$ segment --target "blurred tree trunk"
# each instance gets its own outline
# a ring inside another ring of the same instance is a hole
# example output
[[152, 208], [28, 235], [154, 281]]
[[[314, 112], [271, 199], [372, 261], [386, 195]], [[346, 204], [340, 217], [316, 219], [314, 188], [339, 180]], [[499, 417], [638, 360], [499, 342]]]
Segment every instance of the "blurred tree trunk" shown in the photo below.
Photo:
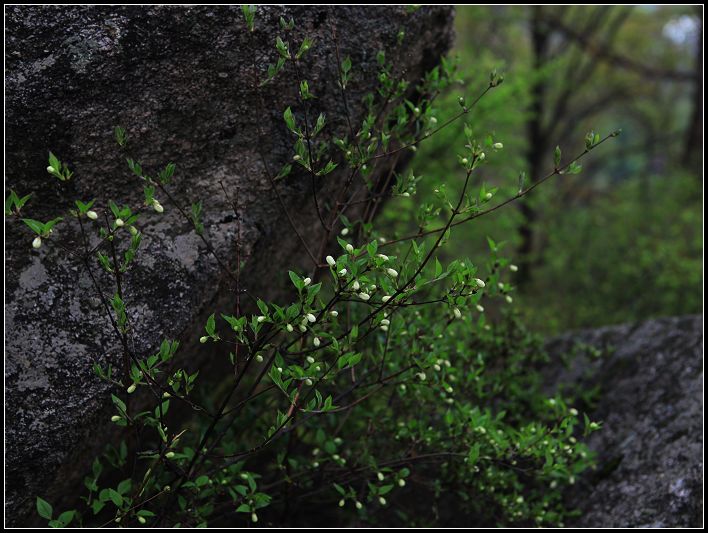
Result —
[[[544, 113], [545, 81], [540, 74], [545, 63], [549, 37], [547, 26], [543, 20], [542, 6], [533, 6], [531, 16], [530, 27], [533, 70], [535, 77], [531, 91], [531, 114], [526, 126], [528, 141], [526, 157], [527, 161], [528, 175], [531, 182], [539, 178], [542, 168], [542, 161], [546, 146], [547, 140], [544, 133], [543, 122]], [[521, 243], [518, 250], [520, 258], [521, 268], [517, 280], [518, 285], [526, 284], [531, 276], [531, 269], [534, 238], [534, 231], [533, 226], [536, 219], [536, 211], [526, 200], [520, 203], [520, 209], [523, 219], [520, 229]]]
[[703, 52], [702, 48], [703, 42], [703, 23], [701, 9], [699, 7], [698, 12], [700, 26], [697, 32], [697, 49], [694, 73], [693, 105], [691, 122], [688, 128], [687, 133], [682, 161], [685, 168], [693, 172], [702, 180], [703, 144], [703, 106], [702, 102], [703, 94]]

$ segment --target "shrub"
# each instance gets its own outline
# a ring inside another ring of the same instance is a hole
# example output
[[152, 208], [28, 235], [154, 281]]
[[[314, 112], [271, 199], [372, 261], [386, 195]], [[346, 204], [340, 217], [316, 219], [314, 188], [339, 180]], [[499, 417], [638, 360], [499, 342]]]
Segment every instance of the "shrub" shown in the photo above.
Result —
[[[457, 158], [461, 187], [453, 196], [440, 186], [435, 202], [418, 207], [416, 233], [394, 238], [381, 234], [371, 220], [381, 201], [413, 197], [418, 179], [412, 170], [404, 174], [378, 171], [389, 161], [469, 114], [477, 101], [504, 81], [495, 71], [473, 102], [459, 96], [459, 113], [445, 123], [438, 123], [433, 100], [454, 81], [454, 64], [444, 61], [412, 90], [381, 51], [378, 90], [365, 98], [369, 110], [358, 130], [338, 139], [328, 132], [326, 115], [312, 116], [310, 105], [313, 87], [299, 75], [312, 42], [306, 39], [292, 50], [285, 38], [295, 22], [282, 20], [273, 63], [263, 84], [278, 76], [294, 76], [301, 98], [282, 113], [285, 125], [294, 137], [293, 160], [271, 176], [274, 189], [280, 180], [306, 178], [317, 201], [317, 183], [339, 166], [349, 176], [330, 208], [316, 201], [321, 227], [319, 255], [313, 255], [312, 272], [288, 272], [292, 285], [290, 301], [279, 304], [258, 299], [250, 306], [238, 304], [235, 314], [210, 315], [199, 342], [228, 345], [233, 373], [214, 391], [187, 368], [177, 340], [165, 339], [156, 352], [145, 357], [132, 351], [131, 310], [121, 284], [141, 250], [140, 221], [176, 208], [231, 277], [239, 278], [222, 263], [201, 222], [202, 204], [182, 205], [172, 191], [179, 172], [172, 163], [159, 170], [147, 169], [129, 156], [129, 134], [118, 126], [114, 136], [146, 198], [140, 206], [77, 200], [66, 215], [44, 222], [22, 217], [28, 200], [12, 191], [6, 202], [6, 214], [27, 224], [34, 248], [55, 244], [51, 234], [56, 223], [78, 223], [81, 237], [71, 254], [87, 270], [123, 353], [123, 369], [107, 364], [94, 366], [97, 376], [113, 385], [111, 422], [122, 429], [122, 437], [93, 462], [80, 507], [60, 513], [37, 497], [37, 512], [52, 525], [197, 526], [237, 523], [282, 524], [429, 524], [473, 520], [482, 524], [561, 525], [569, 512], [563, 505], [562, 490], [592, 463], [581, 436], [600, 428], [571, 405], [575, 398], [544, 393], [538, 367], [545, 360], [537, 342], [510, 313], [495, 322], [487, 318], [484, 305], [496, 299], [505, 307], [513, 305], [514, 290], [507, 273], [515, 268], [490, 238], [490, 257], [478, 264], [461, 258], [442, 265], [437, 252], [450, 244], [453, 228], [514, 202], [554, 175], [580, 172], [579, 159], [609, 138], [590, 133], [578, 155], [564, 162], [559, 149], [549, 160], [549, 173], [528, 185], [520, 177], [517, 194], [496, 202], [497, 189], [478, 180], [479, 169], [504, 149], [493, 135], [478, 142], [468, 127]], [[47, 172], [63, 182], [79, 178], [51, 152]], [[357, 68], [347, 57], [338, 57], [342, 99], [347, 99], [347, 81]], [[172, 406], [191, 407], [191, 416], [165, 422]], [[257, 23], [255, 7], [243, 6], [247, 32]], [[98, 268], [114, 279], [110, 297], [99, 282]], [[132, 432], [140, 435], [140, 447], [130, 446]], [[336, 234], [336, 252], [325, 253]]]

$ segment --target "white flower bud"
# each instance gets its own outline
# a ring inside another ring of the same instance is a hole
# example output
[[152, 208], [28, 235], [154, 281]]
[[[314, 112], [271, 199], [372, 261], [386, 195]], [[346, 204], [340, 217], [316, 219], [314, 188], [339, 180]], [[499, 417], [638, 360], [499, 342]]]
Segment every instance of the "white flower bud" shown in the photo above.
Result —
[[418, 378], [422, 381], [425, 381], [426, 379], [426, 374], [423, 372], [421, 372], [417, 374]]
[[473, 279], [478, 286], [478, 287], [483, 288], [485, 287], [485, 282], [482, 280], [478, 278]]
[[384, 479], [384, 474], [382, 472], [378, 472], [377, 475], [377, 477], [379, 481], [383, 481]]
[[146, 518], [142, 516], [138, 516], [138, 518], [137, 518], [140, 524], [145, 524], [146, 522]]
[[361, 510], [363, 507], [362, 503], [358, 501], [356, 501], [355, 505], [356, 509]]
[[312, 284], [312, 279], [310, 278], [306, 278], [302, 280], [303, 286], [304, 284], [306, 288], [311, 282]]
[[171, 451], [169, 453], [168, 451], [165, 455], [166, 458], [171, 459], [175, 457], [175, 453]]
[[440, 365], [439, 364], [435, 364], [433, 367], [435, 371], [440, 371], [441, 369]]
[[407, 192], [402, 193], [402, 196], [405, 197], [410, 197], [410, 193], [406, 191]]
[[207, 342], [209, 338], [208, 336], [202, 336], [201, 338], [200, 336], [199, 342], [203, 344]]
[[363, 293], [359, 293], [359, 298], [365, 301], [367, 301], [370, 299], [370, 295], [362, 292]]
[[306, 359], [308, 363], [312, 364], [316, 361], [315, 360], [312, 356], [306, 356], [308, 357]]
[[306, 326], [305, 326], [301, 324], [298, 327], [301, 332], [306, 332], [307, 330]]
[[335, 317], [339, 316], [338, 315], [338, 311], [334, 310], [330, 311], [330, 316]]
[[336, 260], [331, 256], [329, 254], [326, 258], [326, 263], [327, 261], [328, 265], [333, 266], [336, 264]]
[[352, 254], [354, 251], [354, 249], [352, 245], [351, 244], [347, 244], [345, 248], [348, 253]]
[[420, 114], [420, 108], [418, 107], [414, 107], [413, 111], [416, 115]]
[[254, 511], [251, 515], [251, 519], [253, 523], [256, 523], [258, 521], [258, 517], [256, 513]]
[[90, 219], [92, 220], [96, 220], [98, 217], [98, 216], [96, 212], [92, 210], [90, 210], [86, 212], [86, 216]]
[[34, 249], [38, 249], [41, 247], [42, 243], [41, 237], [37, 236], [32, 242], [32, 246]]
[[483, 306], [478, 304], [476, 307], [476, 308], [480, 313], [484, 312], [484, 308]]
[[136, 227], [134, 226], [130, 226], [129, 230], [131, 235], [136, 236], [138, 233], [138, 231]]
[[507, 303], [511, 304], [513, 302], [513, 298], [509, 295], [507, 295], [505, 299], [506, 299]]
[[308, 386], [312, 386], [313, 384], [312, 380], [309, 378], [308, 377], [305, 381], [305, 384]]
[[489, 192], [485, 194], [485, 198], [486, 200], [490, 200], [493, 196], [491, 192]]
[[380, 498], [379, 496], [379, 502], [382, 506], [387, 504], [385, 503], [387, 503], [385, 498], [381, 496]]
[[163, 398], [167, 398], [171, 397], [171, 394], [168, 392], [164, 392], [162, 396]]
[[386, 319], [382, 319], [380, 323], [381, 325], [385, 325], [386, 326], [390, 324], [390, 320]]
[[338, 272], [339, 275], [343, 277], [344, 276], [347, 274], [347, 270], [345, 267]]
[[403, 479], [399, 479], [398, 483], [399, 487], [404, 487], [406, 484], [405, 480]]
[[309, 313], [306, 315], [306, 319], [311, 323], [314, 323], [316, 320], [315, 314]]
[[356, 280], [355, 280], [352, 285], [352, 289], [356, 291], [357, 290], [359, 290], [360, 286], [359, 282]]
[[459, 319], [463, 316], [458, 308], [454, 308], [453, 313], [455, 317], [455, 318]]
[[509, 267], [512, 272], [517, 272], [518, 270], [518, 266], [514, 264], [511, 264]]
[[479, 160], [482, 161], [486, 158], [486, 155], [483, 151], [478, 157]]
[[121, 420], [122, 418], [122, 417], [118, 415], [114, 415], [111, 417], [111, 421], [113, 422], [117, 422]]
[[48, 173], [54, 173], [54, 168], [51, 166], [47, 166], [46, 169]]
[[469, 162], [468, 158], [462, 158], [461, 162], [463, 165], [467, 165]]
[[294, 155], [293, 158], [294, 161], [298, 161], [302, 158], [298, 155]]
[[163, 213], [164, 209], [162, 205], [155, 199], [153, 199], [153, 209], [158, 213]]
[[395, 269], [391, 268], [389, 268], [386, 270], [389, 275], [394, 278], [398, 277], [398, 273]]
[[499, 142], [495, 143], [494, 142], [493, 147], [494, 149], [499, 150], [503, 149], [503, 143]]
[[388, 261], [389, 259], [389, 257], [387, 255], [379, 253], [377, 256], [385, 261]]
[[261, 363], [262, 363], [264, 359], [262, 355], [261, 354], [257, 354], [255, 358], [256, 362]]
[[262, 315], [257, 317], [257, 322], [260, 323], [261, 323], [265, 321], [267, 317]]
[[429, 122], [433, 125], [437, 124], [438, 121], [436, 117], [432, 116], [434, 117], [430, 117]]
[[320, 339], [318, 337], [314, 337], [313, 342], [313, 343], [315, 347], [319, 347], [321, 343]]
[[286, 330], [289, 332], [293, 332], [294, 329], [292, 325], [291, 324], [287, 324], [286, 326]]
[[388, 330], [388, 326], [386, 325], [381, 325], [380, 328], [382, 331], [387, 332]]
[[127, 388], [127, 392], [128, 394], [132, 394], [136, 389], [136, 384], [134, 383]]
[[121, 218], [117, 218], [115, 221], [115, 226], [118, 227], [122, 227], [124, 226], [124, 222]]
[[577, 409], [573, 408], [572, 407], [569, 411], [569, 413], [573, 416], [577, 416], [578, 414], [578, 413]]
[[386, 295], [382, 297], [382, 302], [385, 303], [389, 301], [391, 297], [392, 296]]
[[339, 504], [338, 502], [339, 507], [344, 507], [345, 503], [345, 500], [344, 499], [340, 499]]
[[345, 227], [345, 228], [342, 229], [340, 233], [342, 236], [346, 236], [349, 232], [349, 229]]

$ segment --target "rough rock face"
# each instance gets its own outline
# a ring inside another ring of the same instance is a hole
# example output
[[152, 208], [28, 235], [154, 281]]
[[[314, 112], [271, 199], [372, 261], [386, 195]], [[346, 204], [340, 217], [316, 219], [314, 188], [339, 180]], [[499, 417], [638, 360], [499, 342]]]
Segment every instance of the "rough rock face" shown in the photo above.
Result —
[[597, 470], [586, 475], [569, 496], [570, 504], [583, 512], [575, 527], [701, 527], [702, 520], [703, 389], [702, 385], [703, 321], [701, 315], [653, 320], [636, 325], [623, 325], [567, 334], [548, 343], [549, 353], [558, 355], [570, 353], [578, 343], [601, 351], [584, 349], [568, 368], [560, 370], [555, 380], [588, 388], [598, 384], [601, 388], [598, 405], [591, 418], [603, 421], [603, 428], [590, 436], [589, 445], [598, 455], [599, 462]]
[[[170, 161], [177, 165], [172, 192], [181, 206], [202, 199], [206, 234], [225, 262], [234, 263], [237, 221], [221, 185], [237, 200], [242, 233], [243, 283], [254, 295], [276, 294], [286, 268], [309, 266], [303, 247], [294, 234], [264, 172], [264, 160], [270, 169], [279, 169], [291, 158], [293, 139], [283, 123], [282, 112], [290, 104], [297, 114], [297, 76], [288, 71], [261, 91], [264, 107], [255, 93], [253, 79], [265, 79], [268, 64], [276, 62], [275, 38], [281, 34], [295, 51], [306, 34], [315, 40], [301, 67], [316, 96], [313, 112], [326, 111], [330, 132], [345, 133], [345, 111], [335, 82], [337, 65], [332, 32], [335, 28], [340, 52], [352, 58], [354, 76], [349, 88], [349, 109], [355, 125], [363, 119], [362, 96], [376, 86], [378, 50], [393, 51], [399, 29], [404, 29], [407, 37], [396, 60], [399, 73], [414, 83], [451, 46], [452, 9], [432, 6], [409, 14], [402, 8], [350, 7], [259, 7], [253, 34], [246, 31], [240, 8], [231, 6], [173, 7], [164, 6], [82, 7], [8, 6], [6, 10], [6, 189], [33, 195], [22, 216], [45, 221], [65, 212], [74, 200], [97, 198], [99, 211], [105, 210], [107, 199], [137, 207], [142, 202], [142, 183], [126, 168], [125, 157], [111, 137], [115, 124], [127, 129], [129, 154], [153, 176]], [[36, 495], [57, 501], [82, 475], [101, 439], [95, 436], [108, 429], [107, 388], [91, 371], [93, 362], [119, 361], [119, 346], [85, 270], [57, 244], [73, 247], [78, 239], [76, 222], [61, 225], [39, 251], [31, 248], [32, 235], [20, 221], [6, 221], [6, 524], [23, 526], [35, 520], [33, 508]], [[140, 219], [144, 252], [125, 280], [136, 354], [151, 353], [163, 338], [180, 338], [190, 356], [206, 356], [195, 340], [209, 312], [234, 305], [217, 263], [167, 198], [160, 198], [165, 214], [147, 213]], [[318, 228], [309, 180], [296, 172], [277, 187], [300, 232], [307, 238]], [[76, 173], [70, 182], [62, 183], [45, 172], [50, 149]], [[345, 172], [336, 171], [315, 185], [322, 199], [345, 179]], [[279, 17], [293, 18], [297, 27], [286, 35], [278, 26]], [[100, 278], [108, 295], [114, 291], [110, 278]]]

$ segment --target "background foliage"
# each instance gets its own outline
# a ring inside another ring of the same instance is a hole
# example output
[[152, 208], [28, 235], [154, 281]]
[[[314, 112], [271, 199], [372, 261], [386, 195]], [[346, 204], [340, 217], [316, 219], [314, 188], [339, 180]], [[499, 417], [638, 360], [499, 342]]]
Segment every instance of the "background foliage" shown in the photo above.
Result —
[[[552, 333], [568, 329], [639, 320], [655, 316], [701, 312], [702, 218], [702, 120], [699, 45], [702, 35], [702, 11], [694, 7], [544, 7], [462, 6], [457, 9], [457, 54], [461, 77], [470, 87], [483, 82], [484, 73], [495, 68], [506, 74], [505, 84], [478, 103], [469, 122], [479, 137], [490, 133], [504, 142], [504, 157], [491, 160], [486, 178], [508, 192], [515, 192], [519, 170], [535, 178], [550, 165], [550, 152], [557, 143], [568, 154], [587, 130], [606, 131], [622, 127], [623, 135], [607, 149], [605, 157], [584, 161], [584, 171], [578, 176], [566, 175], [538, 189], [525, 202], [534, 210], [531, 217], [521, 209], [508, 209], [455, 230], [456, 248], [447, 252], [474, 257], [487, 250], [486, 236], [507, 241], [506, 253], [520, 262], [518, 302], [527, 322], [538, 331]], [[420, 175], [418, 203], [432, 196], [441, 178], [451, 191], [461, 186], [445, 150], [462, 134], [462, 124], [455, 124], [421, 145], [415, 164]], [[414, 213], [412, 209], [394, 209], [385, 214], [393, 228], [409, 227]], [[457, 112], [456, 94], [450, 93], [435, 101], [442, 119]], [[531, 246], [524, 250], [525, 233], [530, 233]], [[540, 40], [543, 45], [541, 54], [535, 47]]]

